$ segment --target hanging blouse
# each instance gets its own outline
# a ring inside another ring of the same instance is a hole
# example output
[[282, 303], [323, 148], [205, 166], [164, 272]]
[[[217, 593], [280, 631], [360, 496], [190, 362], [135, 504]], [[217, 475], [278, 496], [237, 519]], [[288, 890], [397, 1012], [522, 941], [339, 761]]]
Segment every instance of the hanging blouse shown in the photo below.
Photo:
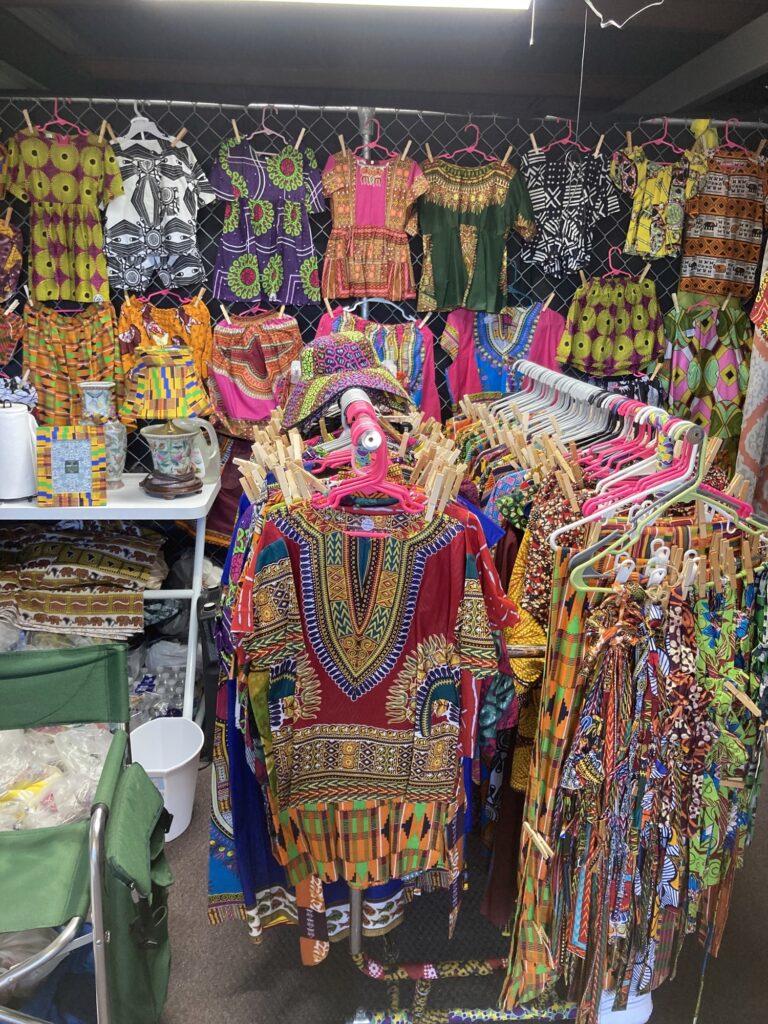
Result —
[[608, 158], [603, 154], [582, 153], [572, 148], [563, 152], [556, 149], [546, 153], [533, 151], [526, 153], [521, 159], [521, 171], [527, 183], [538, 229], [535, 239], [522, 248], [521, 261], [540, 267], [544, 274], [559, 278], [589, 267], [595, 225], [604, 218], [617, 215], [620, 208], [618, 196], [610, 177]]
[[565, 330], [557, 352], [557, 359], [560, 364], [597, 378], [640, 372], [660, 356], [663, 350], [663, 320], [657, 299], [655, 283], [648, 277], [643, 280], [621, 276], [605, 276], [592, 279], [577, 288], [567, 315]]
[[16, 291], [22, 265], [23, 247], [22, 235], [20, 229], [3, 218], [0, 221], [0, 301], [4, 301]]
[[167, 333], [173, 343], [186, 346], [192, 352], [198, 376], [203, 380], [207, 376], [212, 344], [211, 317], [206, 303], [196, 297], [176, 307], [160, 307], [130, 295], [122, 304], [118, 326], [118, 334], [124, 372], [128, 374], [133, 364], [133, 352], [138, 344], [145, 344], [152, 339]]
[[205, 270], [196, 239], [198, 212], [216, 198], [191, 148], [183, 143], [173, 145], [171, 140], [153, 139], [117, 139], [112, 145], [122, 176], [125, 192], [111, 201], [106, 210], [105, 245], [111, 287], [118, 291], [147, 292], [156, 274], [164, 288], [197, 286], [205, 280]]
[[550, 308], [544, 309], [539, 301], [528, 307], [506, 307], [497, 314], [477, 313], [464, 309], [456, 310], [449, 314], [440, 344], [452, 360], [447, 376], [452, 402], [457, 403], [464, 395], [482, 392], [506, 392], [514, 390], [514, 377], [510, 364], [513, 359], [525, 358], [542, 366], [558, 370], [555, 356], [563, 331], [565, 321], [561, 314]]
[[109, 299], [108, 270], [103, 248], [102, 209], [115, 197], [124, 193], [121, 174], [112, 148], [93, 134], [59, 134], [26, 128], [10, 139], [4, 173], [9, 192], [30, 206], [29, 286], [33, 299], [39, 301], [65, 300], [83, 303]]
[[707, 169], [701, 179], [696, 193], [687, 203], [679, 289], [686, 292], [742, 298], [750, 298], [754, 292], [768, 210], [768, 165], [756, 159], [753, 154], [743, 155], [721, 146], [710, 158]]
[[643, 147], [638, 146], [614, 153], [611, 165], [611, 177], [617, 188], [631, 196], [633, 201], [631, 216], [624, 251], [628, 254], [653, 259], [679, 256], [682, 238], [686, 203], [695, 193], [701, 176], [707, 169], [707, 156], [699, 150], [687, 151], [678, 161], [666, 163], [649, 159]]
[[424, 412], [425, 416], [440, 420], [441, 412], [440, 400], [435, 378], [434, 335], [428, 326], [420, 327], [417, 322], [394, 324], [382, 324], [360, 318], [342, 308], [336, 308], [332, 316], [324, 314], [317, 328], [316, 338], [338, 333], [362, 333], [371, 341], [380, 360], [392, 363], [396, 368], [396, 374], [415, 404]]
[[297, 321], [290, 315], [268, 312], [255, 315], [230, 315], [229, 321], [221, 321], [214, 327], [212, 354], [208, 369], [207, 384], [218, 424], [229, 434], [252, 441], [254, 423], [268, 418], [279, 402], [283, 382], [289, 373], [292, 361], [300, 356], [303, 345]]
[[672, 309], [664, 320], [667, 340], [664, 371], [658, 375], [661, 382], [668, 389], [670, 411], [684, 419], [689, 419], [703, 427], [711, 437], [720, 437], [732, 467], [738, 450], [742, 421], [742, 411], [748, 384], [753, 333], [752, 323], [745, 312], [730, 304], [724, 309], [707, 304], [704, 308], [693, 306], [680, 311]]
[[301, 305], [320, 300], [318, 263], [309, 217], [325, 210], [315, 153], [310, 148], [300, 151], [288, 144], [278, 152], [266, 155], [256, 152], [248, 138], [238, 142], [232, 138], [221, 143], [217, 161], [209, 175], [212, 190], [227, 202], [214, 272], [212, 291], [217, 299], [229, 302], [256, 302], [260, 300], [284, 304]]
[[501, 310], [505, 304], [507, 289], [507, 237], [513, 228], [526, 240], [531, 239], [536, 232], [531, 204], [525, 182], [515, 167], [500, 161], [472, 167], [463, 167], [438, 158], [422, 165], [429, 188], [420, 200], [419, 217], [423, 240], [423, 263], [417, 308], [423, 311], [448, 310], [460, 307], [492, 313]]
[[408, 236], [417, 234], [415, 202], [427, 187], [422, 170], [414, 160], [397, 157], [381, 161], [367, 162], [348, 152], [329, 157], [323, 175], [323, 192], [330, 200], [333, 224], [323, 264], [322, 293], [328, 299], [356, 297], [385, 298], [396, 302], [416, 297]]

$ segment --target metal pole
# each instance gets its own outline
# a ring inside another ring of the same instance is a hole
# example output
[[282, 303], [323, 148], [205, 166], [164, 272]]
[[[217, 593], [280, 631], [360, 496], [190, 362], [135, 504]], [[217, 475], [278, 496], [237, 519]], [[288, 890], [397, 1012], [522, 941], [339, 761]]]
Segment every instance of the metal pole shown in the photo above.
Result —
[[[373, 119], [376, 115], [376, 108], [372, 107], [358, 107], [358, 114], [360, 129], [360, 133], [363, 140], [363, 156], [365, 160], [370, 159], [370, 152], [371, 128]], [[363, 298], [361, 308], [362, 318], [367, 319], [369, 315], [369, 298]]]
[[349, 946], [351, 955], [359, 955], [362, 951], [362, 912], [363, 890], [359, 888], [350, 888], [350, 927]]

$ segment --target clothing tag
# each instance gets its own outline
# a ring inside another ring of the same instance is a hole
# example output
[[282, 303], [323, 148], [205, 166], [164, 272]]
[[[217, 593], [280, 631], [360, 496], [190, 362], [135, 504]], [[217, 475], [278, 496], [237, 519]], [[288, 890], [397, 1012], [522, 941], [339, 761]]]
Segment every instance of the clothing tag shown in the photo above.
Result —
[[375, 525], [373, 519], [370, 517], [366, 516], [361, 519], [361, 527], [364, 531], [369, 532], [373, 530]]
[[301, 379], [301, 362], [298, 360], [293, 360], [290, 369], [290, 379], [292, 384], [298, 383]]
[[104, 298], [100, 293], [96, 293], [93, 300], [96, 303], [102, 303], [104, 302]]
[[688, 329], [684, 332], [686, 337], [693, 337], [697, 334], [696, 328], [691, 328], [689, 329]]

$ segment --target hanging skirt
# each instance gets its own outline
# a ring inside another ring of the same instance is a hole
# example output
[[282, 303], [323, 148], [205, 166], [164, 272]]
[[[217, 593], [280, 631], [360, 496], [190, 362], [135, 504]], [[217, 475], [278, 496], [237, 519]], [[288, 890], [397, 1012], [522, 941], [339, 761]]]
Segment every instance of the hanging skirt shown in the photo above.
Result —
[[36, 415], [39, 425], [65, 426], [80, 421], [81, 406], [78, 382], [114, 380], [119, 386], [122, 380], [122, 370], [116, 344], [116, 313], [110, 302], [92, 304], [72, 314], [28, 304], [25, 313], [26, 333], [25, 337], [24, 370], [29, 372], [29, 380], [39, 396]]

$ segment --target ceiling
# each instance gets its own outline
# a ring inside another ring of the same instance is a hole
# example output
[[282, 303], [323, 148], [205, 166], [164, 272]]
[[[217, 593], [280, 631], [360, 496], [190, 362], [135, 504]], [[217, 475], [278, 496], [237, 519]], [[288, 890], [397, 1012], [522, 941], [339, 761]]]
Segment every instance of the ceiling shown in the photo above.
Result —
[[[530, 13], [342, 7], [272, 3], [190, 2], [183, 0], [28, 0], [0, 1], [0, 94], [154, 98], [243, 103], [270, 102], [367, 105], [525, 116], [576, 112], [584, 27], [585, 0], [536, 0], [535, 46], [529, 46]], [[624, 30], [602, 29], [592, 12], [587, 19], [582, 111], [591, 116], [708, 113], [756, 118], [768, 104], [768, 3], [764, 0], [670, 0], [637, 16]], [[592, 0], [606, 17], [625, 18], [643, 5], [644, 0]]]

